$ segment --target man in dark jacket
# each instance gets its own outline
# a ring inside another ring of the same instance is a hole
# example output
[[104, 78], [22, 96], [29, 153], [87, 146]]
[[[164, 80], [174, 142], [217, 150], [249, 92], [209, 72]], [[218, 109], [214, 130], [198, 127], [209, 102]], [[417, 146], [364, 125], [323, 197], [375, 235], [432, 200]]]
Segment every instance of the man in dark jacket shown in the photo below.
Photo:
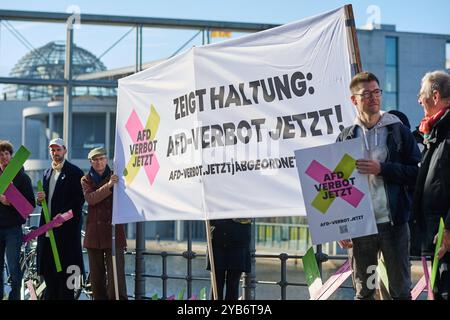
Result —
[[450, 160], [450, 75], [444, 71], [435, 71], [426, 74], [423, 78], [418, 100], [423, 107], [425, 116], [422, 121], [418, 130], [423, 137], [425, 147], [422, 153], [422, 159], [414, 195], [414, 216], [423, 231], [423, 239], [422, 254], [432, 256], [434, 252], [433, 244], [438, 228], [440, 218], [444, 218], [445, 226], [442, 244], [439, 253], [438, 273], [435, 285], [435, 298], [448, 300], [450, 288]]
[[[88, 157], [92, 166], [88, 173], [81, 179], [81, 183], [83, 190], [85, 199], [88, 204], [88, 215], [86, 223], [86, 235], [84, 241], [84, 246], [88, 252], [90, 275], [94, 300], [114, 300], [115, 296], [113, 271], [112, 250], [112, 219], [113, 187], [118, 181], [118, 176], [113, 173], [108, 165], [108, 160], [105, 148], [95, 148], [89, 152]], [[118, 291], [120, 300], [127, 300], [127, 295], [124, 265], [124, 250], [126, 246], [126, 241], [124, 227], [123, 225], [115, 225], [115, 241]]]
[[[37, 265], [39, 274], [43, 276], [46, 283], [46, 288], [44, 296], [45, 300], [74, 300], [74, 292], [77, 282], [73, 280], [75, 276], [80, 276], [84, 272], [82, 255], [81, 240], [82, 210], [84, 199], [80, 181], [83, 173], [78, 167], [65, 160], [66, 148], [63, 139], [57, 138], [49, 142], [49, 149], [52, 160], [52, 167], [44, 172], [43, 183], [44, 192], [38, 192], [37, 199], [39, 204], [45, 198], [48, 205], [50, 219], [71, 209], [74, 217], [53, 230], [55, 240], [63, 271], [57, 272], [49, 238], [46, 234], [39, 236], [37, 250]], [[40, 225], [45, 224], [44, 216], [41, 215]]]
[[[11, 204], [5, 195], [0, 195], [0, 300], [2, 300], [4, 293], [4, 282], [3, 273], [5, 252], [7, 260], [8, 267], [11, 277], [11, 290], [9, 294], [9, 300], [20, 300], [20, 292], [22, 275], [19, 263], [20, 257], [20, 253], [22, 242], [22, 224], [26, 222], [19, 213]], [[33, 207], [35, 206], [35, 200], [30, 178], [25, 173], [23, 167], [18, 173], [13, 180], [13, 184], [22, 194]], [[7, 141], [0, 141], [0, 176], [11, 161], [13, 153], [13, 147], [11, 143]]]
[[355, 299], [374, 299], [375, 288], [371, 280], [377, 264], [378, 253], [382, 253], [386, 265], [386, 269], [389, 282], [389, 293], [393, 299], [411, 299], [410, 288], [411, 282], [409, 256], [409, 232], [408, 223], [410, 216], [410, 198], [406, 187], [415, 183], [420, 159], [420, 153], [413, 136], [407, 127], [403, 125], [398, 118], [388, 113], [381, 113], [381, 99], [382, 91], [379, 87], [379, 81], [373, 73], [363, 72], [356, 75], [352, 80], [350, 86], [352, 103], [356, 106], [358, 115], [353, 126], [344, 129], [338, 137], [338, 141], [361, 137], [362, 145], [364, 152], [364, 159], [359, 159], [356, 163], [359, 173], [368, 174], [369, 189], [378, 229], [378, 234], [348, 240], [340, 241], [341, 246], [353, 249], [352, 259], [353, 271], [353, 278], [356, 291]]

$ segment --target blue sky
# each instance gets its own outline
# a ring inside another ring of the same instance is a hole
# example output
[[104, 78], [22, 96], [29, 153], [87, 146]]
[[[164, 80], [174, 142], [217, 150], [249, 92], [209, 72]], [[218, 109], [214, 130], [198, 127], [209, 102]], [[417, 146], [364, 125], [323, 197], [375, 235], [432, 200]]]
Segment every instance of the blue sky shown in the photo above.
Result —
[[[110, 1], [100, 0], [92, 1], [76, 0], [68, 1], [62, 0], [54, 1], [46, 0], [34, 1], [30, 0], [10, 1], [0, 0], [0, 9], [36, 11], [65, 12], [72, 6], [77, 6], [82, 13], [195, 19], [283, 24], [327, 11], [348, 3], [350, 1], [326, 0], [319, 1], [291, 0], [254, 1], [220, 0], [146, 0]], [[352, 2], [357, 27], [364, 25], [369, 20], [377, 19], [384, 24], [395, 24], [398, 31], [450, 34], [450, 24], [447, 19], [450, 8], [450, 0], [409, 1], [395, 0], [385, 1], [363, 1]], [[144, 61], [165, 58], [174, 53], [181, 45], [195, 34], [195, 30], [178, 30], [144, 29]], [[92, 52], [98, 56], [105, 52], [110, 46], [130, 29], [122, 27], [106, 27], [83, 25], [75, 31], [75, 42], [80, 46]], [[63, 40], [65, 36], [64, 25], [21, 22], [14, 21], [10, 23], [36, 48], [54, 40]], [[29, 51], [2, 25], [0, 31], [0, 76], [6, 76], [19, 58]], [[135, 34], [132, 30], [114, 49], [104, 55], [101, 59], [109, 69], [133, 64], [135, 57], [134, 51]], [[202, 44], [200, 35], [192, 41], [189, 46]], [[367, 11], [374, 6], [376, 11]], [[379, 8], [379, 15], [375, 14]]]

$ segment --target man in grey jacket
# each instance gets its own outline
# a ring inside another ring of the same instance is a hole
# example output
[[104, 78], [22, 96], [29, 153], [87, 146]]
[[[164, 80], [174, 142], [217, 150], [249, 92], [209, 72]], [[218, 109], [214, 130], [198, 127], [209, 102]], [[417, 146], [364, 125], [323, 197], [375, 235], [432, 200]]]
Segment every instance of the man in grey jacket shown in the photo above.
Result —
[[362, 136], [362, 145], [364, 152], [364, 159], [358, 159], [356, 165], [360, 174], [368, 174], [369, 188], [378, 230], [378, 234], [338, 242], [342, 247], [353, 248], [352, 258], [353, 278], [356, 291], [355, 299], [373, 299], [376, 287], [373, 276], [377, 266], [379, 253], [383, 253], [389, 284], [389, 293], [393, 299], [411, 299], [410, 289], [411, 281], [409, 255], [409, 232], [408, 223], [410, 215], [410, 198], [406, 186], [414, 184], [417, 176], [420, 153], [413, 136], [409, 130], [396, 116], [381, 111], [381, 101], [382, 91], [379, 87], [379, 81], [373, 73], [363, 72], [356, 75], [350, 83], [351, 99], [358, 112], [354, 125], [344, 129], [338, 137], [338, 142]]

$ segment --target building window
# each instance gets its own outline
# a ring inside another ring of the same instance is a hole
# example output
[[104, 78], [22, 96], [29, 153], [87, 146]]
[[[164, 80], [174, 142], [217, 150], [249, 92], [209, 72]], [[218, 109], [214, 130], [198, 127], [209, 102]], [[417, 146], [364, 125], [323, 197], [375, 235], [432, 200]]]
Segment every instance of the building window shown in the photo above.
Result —
[[76, 133], [72, 137], [71, 157], [77, 159], [87, 159], [87, 155], [92, 148], [99, 147], [104, 147], [105, 145], [105, 114], [94, 114], [91, 113], [87, 114], [73, 114], [73, 132]]
[[394, 110], [398, 109], [398, 42], [396, 37], [386, 37], [385, 44], [385, 79], [384, 84], [383, 105], [385, 110]]

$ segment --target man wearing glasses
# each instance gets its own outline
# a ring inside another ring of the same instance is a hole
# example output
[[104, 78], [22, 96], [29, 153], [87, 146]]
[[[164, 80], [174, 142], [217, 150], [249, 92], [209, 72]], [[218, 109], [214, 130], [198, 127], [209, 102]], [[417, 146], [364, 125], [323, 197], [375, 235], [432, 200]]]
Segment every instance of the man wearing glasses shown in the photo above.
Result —
[[[88, 215], [86, 223], [86, 234], [83, 245], [87, 248], [88, 254], [91, 281], [94, 300], [114, 300], [115, 296], [112, 257], [112, 204], [113, 200], [112, 191], [113, 187], [118, 181], [118, 176], [113, 173], [108, 165], [108, 161], [105, 148], [95, 148], [87, 154], [91, 164], [89, 172], [81, 178], [81, 183], [85, 199], [88, 204]], [[123, 225], [117, 225], [115, 228], [115, 240], [116, 258], [119, 299], [123, 300], [127, 300], [127, 294], [124, 269], [124, 250], [126, 247], [126, 239]]]
[[417, 176], [420, 153], [412, 133], [401, 122], [396, 116], [381, 111], [382, 91], [379, 87], [379, 81], [373, 73], [363, 72], [354, 76], [350, 84], [351, 100], [356, 109], [358, 114], [353, 125], [344, 129], [338, 137], [338, 141], [356, 138], [361, 138], [364, 155], [364, 159], [358, 159], [356, 163], [358, 172], [368, 176], [370, 194], [377, 224], [378, 234], [340, 241], [341, 247], [352, 248], [353, 279], [356, 292], [355, 299], [374, 299], [376, 286], [373, 282], [375, 268], [378, 262], [378, 256], [381, 252], [385, 262], [389, 285], [390, 296], [394, 299], [411, 299], [410, 289], [411, 281], [409, 255], [409, 230], [408, 223], [410, 215], [410, 198], [406, 186], [414, 184]]

